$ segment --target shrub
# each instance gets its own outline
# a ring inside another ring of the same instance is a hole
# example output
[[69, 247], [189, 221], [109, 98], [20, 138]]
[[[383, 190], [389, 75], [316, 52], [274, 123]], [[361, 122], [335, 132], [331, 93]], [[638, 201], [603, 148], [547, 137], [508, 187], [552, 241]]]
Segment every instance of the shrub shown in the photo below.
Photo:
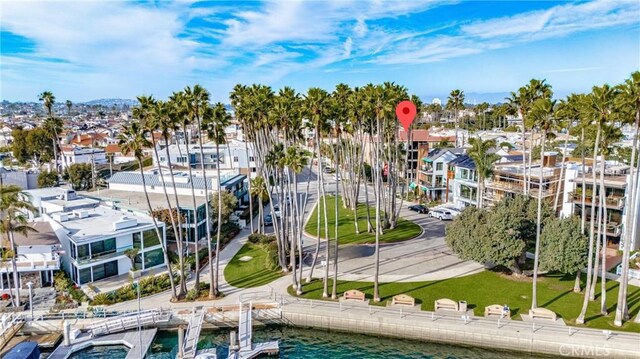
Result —
[[96, 294], [91, 302], [92, 305], [108, 305], [113, 304], [110, 297], [109, 293], [100, 293]]
[[254, 233], [256, 234], [250, 234], [248, 238], [249, 242], [256, 244], [267, 244], [271, 242], [275, 242], [276, 238], [274, 235], [266, 235], [258, 233]]
[[191, 301], [195, 301], [199, 296], [199, 291], [194, 288], [188, 291], [186, 296], [186, 300]]
[[278, 252], [277, 243], [274, 241], [263, 245], [266, 252], [265, 263], [265, 269], [270, 270], [277, 270], [279, 265], [278, 258]]

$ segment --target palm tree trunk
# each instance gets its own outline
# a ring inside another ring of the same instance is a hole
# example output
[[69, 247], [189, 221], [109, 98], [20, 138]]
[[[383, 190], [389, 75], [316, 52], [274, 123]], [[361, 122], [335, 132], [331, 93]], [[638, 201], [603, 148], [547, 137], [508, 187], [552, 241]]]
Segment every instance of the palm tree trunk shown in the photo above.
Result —
[[562, 163], [560, 173], [560, 177], [559, 181], [556, 186], [556, 192], [554, 200], [554, 205], [553, 207], [554, 211], [557, 211], [558, 204], [561, 190], [564, 186], [564, 181], [563, 183], [566, 164], [565, 165], [566, 157], [566, 151], [568, 142], [570, 123], [567, 129], [567, 133], [565, 138], [563, 150]]
[[[165, 181], [160, 167], [158, 151], [156, 145], [154, 138], [152, 134], [152, 144], [155, 156], [157, 160], [158, 175], [160, 178], [166, 203], [167, 209], [168, 209], [172, 227], [176, 241], [177, 248], [180, 259], [182, 256], [182, 247], [179, 239], [179, 235], [180, 229], [176, 225], [176, 219], [173, 214], [173, 207], [171, 204], [167, 190]], [[184, 284], [184, 273], [182, 265], [180, 265], [179, 278], [180, 276], [180, 289], [178, 293], [178, 297], [182, 297], [185, 293], [184, 288], [187, 288]], [[179, 207], [177, 207], [178, 217], [180, 216], [179, 211]]]
[[21, 305], [20, 298], [20, 282], [17, 269], [16, 256], [17, 255], [13, 232], [9, 229], [8, 234], [9, 236], [11, 249], [13, 253], [11, 260], [13, 275], [13, 279], [15, 287], [15, 292], [16, 294], [14, 298], [15, 307], [17, 308]]
[[[215, 277], [212, 277], [212, 284], [210, 287], [209, 297], [212, 299], [219, 295], [219, 290], [219, 257], [221, 242], [222, 210], [222, 198], [221, 175], [220, 171], [219, 150], [219, 144], [216, 140], [216, 153], [217, 161], [216, 166], [218, 179], [217, 184], [218, 182], [218, 204], [217, 233], [216, 238], [215, 261]], [[213, 273], [213, 265], [210, 260], [209, 268], [211, 273]]]
[[321, 160], [319, 146], [318, 131], [316, 128], [316, 133], [315, 140], [314, 149], [316, 152], [317, 164], [318, 172], [317, 170], [318, 183], [316, 187], [317, 197], [317, 202], [316, 206], [317, 212], [317, 219], [316, 242], [316, 246], [309, 274], [306, 281], [308, 284], [311, 280], [319, 254], [320, 248], [320, 234], [321, 218], [320, 213], [321, 209], [320, 207], [321, 195], [320, 188], [322, 185], [322, 178], [323, 174], [321, 168]]
[[[170, 283], [172, 294], [171, 300], [174, 301], [177, 299], [176, 288], [167, 249], [166, 244], [160, 232], [158, 224], [155, 218], [151, 215], [151, 218], [153, 222], [155, 231], [161, 245], [161, 249], [162, 249], [166, 266], [168, 271], [168, 275]], [[146, 185], [146, 181], [143, 168], [143, 163], [142, 158], [138, 158], [139, 168], [142, 180], [143, 188], [149, 212], [152, 213], [153, 210], [148, 193]]]
[[[524, 114], [521, 110], [522, 124], [522, 152], [523, 156], [522, 160], [523, 170], [523, 194], [526, 196], [528, 193], [528, 184], [526, 168], [527, 168], [526, 157], [527, 157], [526, 144], [526, 131]], [[528, 157], [532, 157], [532, 153], [529, 153]]]
[[537, 284], [540, 244], [542, 213], [542, 202], [543, 184], [544, 154], [546, 135], [546, 130], [542, 129], [541, 155], [540, 162], [540, 167], [538, 195], [537, 210], [536, 233], [536, 238], [534, 258], [532, 301], [532, 309], [537, 308]]
[[[592, 168], [592, 196], [591, 211], [590, 234], [590, 240], [591, 236], [595, 236], [595, 209], [597, 201], [596, 198], [597, 186], [596, 188], [597, 179], [596, 174], [595, 167], [597, 163], [597, 155], [599, 148], [599, 144], [601, 132], [601, 128], [599, 124], [598, 126], [596, 136], [596, 141], [594, 145], [593, 161]], [[591, 301], [595, 299], [595, 287], [597, 282], [598, 272], [598, 265], [600, 248], [599, 241], [597, 240], [595, 241], [596, 247], [594, 254], [595, 256], [594, 267], [592, 275], [591, 286], [589, 289], [589, 300]]]
[[604, 155], [601, 162], [600, 183], [600, 210], [602, 213], [602, 223], [599, 223], [599, 227], [601, 226], [602, 245], [601, 284], [601, 314], [607, 316], [606, 297], [606, 263], [607, 241], [607, 237], [606, 233], [607, 229], [607, 220], [606, 195], [606, 191], [604, 183], [605, 160]]
[[[339, 226], [339, 200], [338, 198], [340, 193], [339, 188], [339, 183], [336, 176], [336, 184], [335, 207], [335, 238], [333, 266], [333, 273], [332, 292], [331, 299], [337, 299], [337, 282], [338, 264], [338, 260]], [[338, 159], [340, 143], [340, 133], [338, 129], [337, 139], [337, 143], [334, 149], [334, 158], [336, 159], [334, 164], [337, 175], [339, 168], [338, 163]]]
[[623, 228], [625, 228], [622, 263], [622, 273], [616, 308], [616, 313], [614, 321], [614, 325], [618, 326], [622, 326], [622, 320], [628, 320], [627, 300], [628, 282], [629, 260], [632, 238], [633, 228], [636, 224], [633, 220], [637, 216], [635, 204], [636, 200], [638, 183], [636, 178], [639, 172], [639, 166], [634, 167], [634, 163], [636, 162], [638, 139], [640, 128], [640, 111], [636, 112], [635, 134], [632, 147], [632, 154], [630, 163], [632, 171], [628, 189], [629, 193], [626, 199], [625, 206], [628, 210]]
[[[379, 269], [380, 257], [379, 253], [380, 231], [381, 226], [380, 215], [380, 207], [381, 183], [380, 154], [380, 143], [381, 139], [380, 132], [380, 116], [376, 114], [376, 118], [378, 138], [376, 142], [376, 153], [375, 155], [376, 159], [373, 169], [375, 166], [375, 173], [376, 189], [375, 193], [376, 205], [375, 252], [374, 290], [374, 302], [380, 302], [379, 287]], [[457, 127], [456, 132], [457, 134]]]
[[[181, 209], [179, 199], [177, 192], [175, 181], [172, 180], [172, 184], [174, 197], [178, 211], [177, 221], [178, 229], [178, 235], [177, 239], [179, 244], [178, 246], [178, 250], [180, 273], [180, 293], [186, 293], [187, 291], [186, 280], [184, 270], [185, 272], [184, 253], [184, 243], [182, 223], [182, 216], [180, 210]], [[165, 137], [166, 144], [165, 151], [167, 158], [170, 175], [173, 180], [174, 174], [169, 149], [169, 139]]]
[[249, 198], [250, 226], [250, 230], [253, 235], [254, 231], [254, 227], [253, 216], [254, 218], [253, 209], [253, 200], [251, 192], [251, 180], [252, 173], [249, 159], [250, 159], [248, 148], [248, 143], [246, 137], [245, 140], [245, 150], [247, 162], [247, 168], [248, 188]]
[[[197, 213], [198, 207], [196, 201], [195, 189], [193, 182], [193, 178], [191, 163], [191, 158], [189, 150], [189, 141], [187, 133], [186, 135], [187, 128], [185, 123], [184, 128], [185, 135], [185, 148], [187, 159], [186, 164], [187, 162], [188, 171], [190, 180], [189, 180], [191, 192], [193, 211], [194, 238], [194, 242], [195, 270], [194, 290], [199, 293], [200, 273], [199, 244], [200, 239], [198, 235], [198, 218]], [[205, 207], [209, 205], [206, 201], [205, 203]], [[206, 231], [210, 230], [208, 229], [208, 220], [207, 225]], [[189, 230], [190, 233], [190, 227]]]

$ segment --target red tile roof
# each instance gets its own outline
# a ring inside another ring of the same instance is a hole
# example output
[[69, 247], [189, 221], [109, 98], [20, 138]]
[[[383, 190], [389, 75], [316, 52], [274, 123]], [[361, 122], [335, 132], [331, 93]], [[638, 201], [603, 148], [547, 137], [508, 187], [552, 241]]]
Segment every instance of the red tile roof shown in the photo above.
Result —
[[[434, 136], [430, 134], [428, 130], [420, 129], [415, 130], [411, 130], [411, 134], [413, 142], [439, 142], [445, 140], [451, 142], [455, 142], [455, 136]], [[407, 132], [404, 131], [404, 129], [399, 129], [398, 136], [400, 141], [407, 141]]]

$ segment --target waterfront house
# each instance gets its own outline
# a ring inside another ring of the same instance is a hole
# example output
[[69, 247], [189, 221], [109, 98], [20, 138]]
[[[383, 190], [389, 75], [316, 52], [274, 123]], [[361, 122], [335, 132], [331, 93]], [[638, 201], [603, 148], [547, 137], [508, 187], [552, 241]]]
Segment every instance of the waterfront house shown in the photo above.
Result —
[[477, 206], [478, 177], [475, 162], [466, 154], [464, 154], [454, 159], [448, 164], [450, 172], [453, 172], [452, 189], [452, 201], [455, 207], [462, 208], [472, 205]]

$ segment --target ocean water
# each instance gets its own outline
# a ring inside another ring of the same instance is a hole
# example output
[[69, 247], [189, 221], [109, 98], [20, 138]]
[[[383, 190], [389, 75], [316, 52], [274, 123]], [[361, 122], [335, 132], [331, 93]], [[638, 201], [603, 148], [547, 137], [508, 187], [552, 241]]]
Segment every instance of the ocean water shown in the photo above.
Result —
[[[452, 345], [352, 334], [311, 329], [304, 329], [278, 326], [262, 328], [254, 328], [253, 342], [279, 340], [280, 344], [280, 351], [279, 358], [312, 359], [328, 358], [335, 359], [385, 359], [389, 358], [398, 359], [498, 359], [541, 358], [544, 356], [531, 356], [523, 353], [503, 352], [478, 348], [452, 346]], [[163, 331], [158, 334], [146, 359], [175, 359], [177, 352], [177, 331]], [[216, 347], [218, 358], [226, 358], [228, 354], [229, 331], [203, 331], [198, 345], [198, 349]]]

